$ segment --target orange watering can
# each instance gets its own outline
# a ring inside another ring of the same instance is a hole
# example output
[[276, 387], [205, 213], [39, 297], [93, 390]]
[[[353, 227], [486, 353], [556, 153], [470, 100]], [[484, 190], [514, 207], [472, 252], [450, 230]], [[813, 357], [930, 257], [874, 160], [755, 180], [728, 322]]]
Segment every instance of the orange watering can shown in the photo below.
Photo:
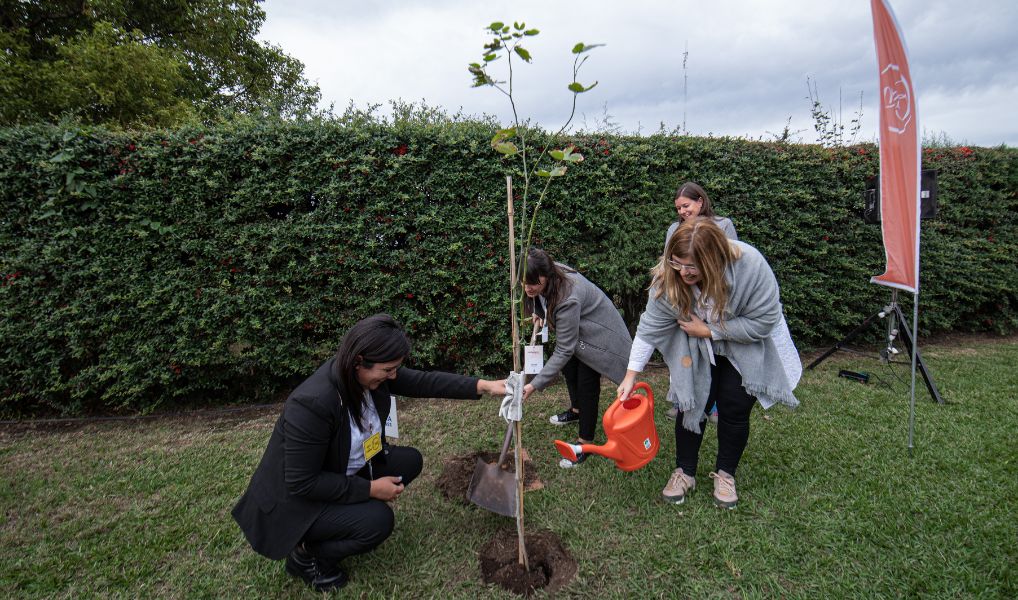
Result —
[[[583, 444], [571, 444], [558, 440], [553, 442], [561, 455], [568, 460], [575, 462], [579, 452], [598, 454], [614, 460], [618, 468], [624, 471], [633, 471], [642, 467], [653, 459], [659, 448], [659, 441], [653, 417], [653, 395], [648, 383], [638, 382], [633, 389], [633, 394], [625, 401], [615, 400], [603, 415], [603, 425], [608, 441], [605, 445]], [[645, 396], [635, 394], [639, 390], [645, 391]]]

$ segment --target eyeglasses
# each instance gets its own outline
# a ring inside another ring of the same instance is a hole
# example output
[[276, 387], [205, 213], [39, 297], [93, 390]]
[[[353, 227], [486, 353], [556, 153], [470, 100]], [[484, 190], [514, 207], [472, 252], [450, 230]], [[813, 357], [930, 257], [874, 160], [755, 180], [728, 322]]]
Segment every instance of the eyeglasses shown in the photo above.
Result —
[[694, 275], [698, 273], [699, 269], [693, 265], [687, 265], [668, 259], [667, 262], [672, 268], [680, 273], [684, 270], [689, 273]]

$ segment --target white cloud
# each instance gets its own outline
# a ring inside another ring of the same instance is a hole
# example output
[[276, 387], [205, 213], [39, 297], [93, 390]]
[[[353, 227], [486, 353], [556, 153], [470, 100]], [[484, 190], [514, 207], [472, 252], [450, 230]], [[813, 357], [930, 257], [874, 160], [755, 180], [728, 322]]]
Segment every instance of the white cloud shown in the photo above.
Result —
[[[841, 95], [843, 120], [848, 121], [858, 111], [859, 93], [863, 91], [863, 140], [876, 138], [876, 70], [869, 3], [792, 0], [719, 0], [711, 3], [657, 0], [589, 0], [583, 3], [555, 3], [533, 0], [475, 2], [447, 0], [424, 2], [398, 0], [376, 3], [357, 1], [269, 0], [263, 5], [268, 15], [261, 36], [306, 63], [306, 75], [320, 84], [324, 100], [342, 110], [351, 100], [358, 106], [398, 99], [418, 101], [472, 114], [490, 113], [507, 122], [510, 115], [505, 97], [490, 89], [471, 89], [466, 64], [477, 59], [487, 38], [482, 28], [493, 20], [524, 19], [542, 32], [528, 44], [535, 61], [516, 70], [516, 95], [521, 115], [532, 117], [549, 129], [561, 125], [568, 113], [572, 95], [564, 89], [571, 76], [571, 46], [578, 41], [608, 44], [592, 52], [580, 76], [581, 83], [601, 82], [595, 90], [580, 97], [579, 108], [591, 125], [606, 111], [627, 131], [653, 132], [662, 120], [669, 128], [686, 123], [690, 133], [736, 135], [755, 138], [780, 132], [789, 116], [806, 141], [813, 139], [805, 78], [814, 78], [823, 104], [835, 108]], [[1018, 21], [1018, 4], [1007, 0], [961, 4], [948, 0], [891, 0], [909, 48], [923, 127], [975, 145], [1018, 144], [1018, 122], [1009, 115], [1018, 85], [1018, 50], [1012, 40]], [[688, 47], [687, 69], [682, 68], [683, 50]]]

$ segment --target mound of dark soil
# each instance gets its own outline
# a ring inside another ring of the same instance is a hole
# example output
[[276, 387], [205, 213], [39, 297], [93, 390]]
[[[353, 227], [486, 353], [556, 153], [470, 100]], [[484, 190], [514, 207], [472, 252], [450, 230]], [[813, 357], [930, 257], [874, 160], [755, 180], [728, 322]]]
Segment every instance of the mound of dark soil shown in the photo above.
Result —
[[480, 550], [479, 560], [483, 579], [486, 583], [494, 583], [514, 593], [529, 596], [539, 589], [553, 594], [574, 579], [578, 569], [577, 564], [554, 533], [546, 530], [525, 534], [525, 545], [527, 550], [529, 571], [519, 563], [519, 552], [518, 537], [515, 529], [503, 529]]
[[[469, 504], [467, 493], [475, 468], [478, 459], [488, 464], [494, 464], [498, 458], [498, 452], [475, 452], [467, 455], [450, 457], [445, 460], [442, 472], [435, 483], [446, 499], [462, 504]], [[542, 488], [544, 484], [538, 479], [536, 470], [524, 450], [524, 491], [529, 491]], [[507, 456], [502, 466], [509, 474], [515, 474], [515, 464], [511, 451]]]

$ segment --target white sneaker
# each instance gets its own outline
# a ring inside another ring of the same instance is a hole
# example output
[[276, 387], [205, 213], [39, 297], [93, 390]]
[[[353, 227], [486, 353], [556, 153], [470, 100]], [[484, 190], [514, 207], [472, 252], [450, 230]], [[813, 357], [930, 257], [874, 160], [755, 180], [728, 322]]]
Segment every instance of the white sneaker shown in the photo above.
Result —
[[587, 457], [587, 453], [577, 453], [577, 461], [571, 461], [565, 458], [560, 459], [559, 464], [560, 468], [567, 469], [573, 468], [577, 467], [585, 461]]

